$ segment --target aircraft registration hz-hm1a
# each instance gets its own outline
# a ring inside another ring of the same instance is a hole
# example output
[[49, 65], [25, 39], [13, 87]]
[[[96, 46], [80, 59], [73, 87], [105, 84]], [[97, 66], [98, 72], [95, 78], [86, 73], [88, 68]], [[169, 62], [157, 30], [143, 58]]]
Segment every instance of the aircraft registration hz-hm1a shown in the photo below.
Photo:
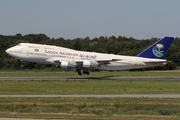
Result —
[[93, 69], [112, 70], [123, 70], [130, 69], [143, 68], [157, 66], [162, 66], [166, 64], [167, 60], [163, 59], [168, 49], [174, 38], [172, 37], [164, 37], [164, 38], [158, 41], [148, 48], [142, 52], [135, 56], [128, 56], [109, 54], [99, 53], [93, 52], [79, 51], [62, 47], [53, 46], [49, 45], [45, 45], [28, 43], [21, 43], [17, 45], [6, 50], [6, 53], [13, 57], [18, 58], [18, 59], [27, 61], [40, 63], [51, 64], [60, 66], [62, 68], [68, 68], [70, 67], [75, 68], [79, 75], [82, 75], [81, 70], [85, 74], [89, 75], [89, 69]]

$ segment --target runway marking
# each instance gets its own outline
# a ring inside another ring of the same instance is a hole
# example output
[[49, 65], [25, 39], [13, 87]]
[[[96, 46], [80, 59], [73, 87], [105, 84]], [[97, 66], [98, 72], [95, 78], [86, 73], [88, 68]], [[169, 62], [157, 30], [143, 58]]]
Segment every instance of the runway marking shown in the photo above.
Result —
[[40, 97], [65, 97], [63, 98], [72, 97], [84, 97], [89, 98], [87, 97], [102, 98], [115, 98], [119, 97], [126, 98], [180, 98], [180, 94], [132, 94], [128, 95], [0, 95], [0, 97], [31, 97], [35, 98]]

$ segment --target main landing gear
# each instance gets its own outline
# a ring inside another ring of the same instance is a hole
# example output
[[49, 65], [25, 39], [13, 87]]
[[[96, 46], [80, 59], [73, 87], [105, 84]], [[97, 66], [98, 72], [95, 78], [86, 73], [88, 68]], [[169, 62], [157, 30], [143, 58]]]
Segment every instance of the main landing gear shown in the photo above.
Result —
[[80, 69], [76, 69], [76, 73], [77, 71], [79, 75], [83, 75], [82, 74]]
[[[76, 73], [77, 71], [79, 75], [83, 75], [82, 74], [80, 69], [76, 69]], [[83, 73], [84, 74], [85, 74], [89, 75], [90, 73], [89, 72], [84, 70]]]
[[87, 71], [83, 71], [83, 74], [85, 74], [89, 75], [90, 73]]

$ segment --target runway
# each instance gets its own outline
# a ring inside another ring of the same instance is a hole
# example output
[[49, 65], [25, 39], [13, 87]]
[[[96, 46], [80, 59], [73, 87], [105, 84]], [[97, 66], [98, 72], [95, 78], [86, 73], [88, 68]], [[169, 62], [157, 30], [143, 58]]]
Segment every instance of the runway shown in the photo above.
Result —
[[0, 80], [180, 80], [180, 77], [0, 77]]
[[124, 98], [180, 98], [180, 94], [130, 94], [128, 95], [0, 95], [0, 97], [31, 97], [35, 98], [42, 97], [52, 97], [56, 98], [60, 97], [67, 98], [75, 97], [76, 99], [76, 97], [89, 98], [93, 97], [96, 98], [115, 98], [119, 97]]

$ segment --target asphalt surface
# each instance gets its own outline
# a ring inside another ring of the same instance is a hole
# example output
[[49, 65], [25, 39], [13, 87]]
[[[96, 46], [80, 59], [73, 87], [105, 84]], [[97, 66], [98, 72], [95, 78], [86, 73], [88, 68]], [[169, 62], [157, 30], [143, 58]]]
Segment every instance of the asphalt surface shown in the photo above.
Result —
[[95, 80], [180, 80], [180, 77], [0, 77], [0, 80], [92, 80], [90, 79]]
[[107, 98], [115, 98], [119, 97], [126, 98], [180, 98], [180, 94], [132, 94], [130, 95], [0, 95], [0, 97], [67, 97], [65, 98], [74, 97], [83, 97], [87, 98], [89, 97], [102, 98], [106, 97]]

